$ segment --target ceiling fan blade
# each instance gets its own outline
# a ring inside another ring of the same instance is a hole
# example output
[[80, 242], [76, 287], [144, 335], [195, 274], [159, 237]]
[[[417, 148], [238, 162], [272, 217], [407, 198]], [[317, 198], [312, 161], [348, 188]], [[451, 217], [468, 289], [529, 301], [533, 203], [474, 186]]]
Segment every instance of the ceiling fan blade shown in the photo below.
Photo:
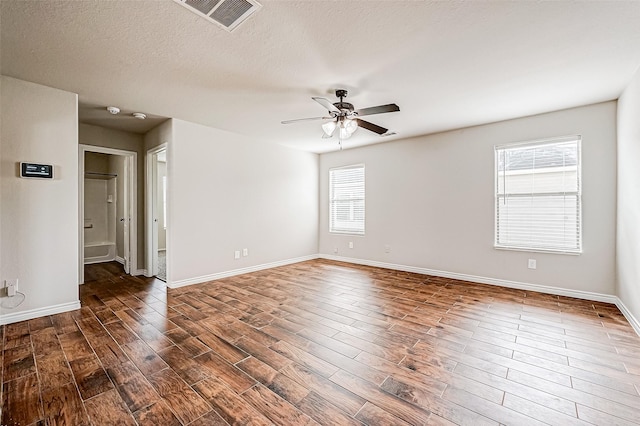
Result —
[[312, 117], [310, 118], [305, 118], [289, 120], [282, 121], [281, 124], [287, 124], [304, 121], [324, 120], [329, 119], [333, 119], [333, 117]]
[[388, 104], [387, 105], [383, 105], [356, 110], [355, 112], [359, 116], [363, 116], [384, 113], [401, 111], [400, 110], [397, 104]]
[[361, 127], [378, 134], [381, 135], [387, 133], [388, 129], [382, 127], [367, 121], [355, 118], [359, 127]]
[[339, 113], [341, 112], [338, 108], [331, 103], [331, 101], [325, 98], [319, 97], [312, 97], [312, 99], [320, 104], [324, 107], [330, 112], [334, 112]]

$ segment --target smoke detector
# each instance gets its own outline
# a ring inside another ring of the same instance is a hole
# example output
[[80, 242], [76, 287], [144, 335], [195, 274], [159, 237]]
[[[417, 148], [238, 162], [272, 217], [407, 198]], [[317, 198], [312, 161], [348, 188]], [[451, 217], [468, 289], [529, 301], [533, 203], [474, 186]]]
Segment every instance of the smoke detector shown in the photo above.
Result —
[[137, 112], [132, 113], [132, 114], [134, 118], [142, 120], [146, 119], [146, 115], [143, 113]]
[[237, 26], [262, 7], [257, 1], [253, 0], [175, 0], [173, 1], [185, 7], [194, 13], [220, 26], [231, 33]]
[[111, 106], [109, 106], [106, 108], [109, 113], [113, 115], [116, 115], [120, 113], [120, 109], [117, 107]]

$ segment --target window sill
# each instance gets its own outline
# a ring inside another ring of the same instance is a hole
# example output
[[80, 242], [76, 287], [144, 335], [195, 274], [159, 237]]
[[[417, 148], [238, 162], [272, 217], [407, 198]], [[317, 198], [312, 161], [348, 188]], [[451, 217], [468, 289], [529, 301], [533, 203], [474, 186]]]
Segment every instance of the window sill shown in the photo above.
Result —
[[329, 231], [330, 234], [340, 235], [359, 236], [360, 236], [362, 237], [366, 235], [364, 233], [360, 233], [344, 231]]
[[514, 247], [504, 246], [498, 246], [494, 245], [494, 249], [498, 250], [511, 251], [529, 252], [536, 253], [543, 253], [554, 254], [567, 255], [578, 256], [582, 254], [582, 250], [578, 251], [568, 251], [547, 249], [531, 248]]

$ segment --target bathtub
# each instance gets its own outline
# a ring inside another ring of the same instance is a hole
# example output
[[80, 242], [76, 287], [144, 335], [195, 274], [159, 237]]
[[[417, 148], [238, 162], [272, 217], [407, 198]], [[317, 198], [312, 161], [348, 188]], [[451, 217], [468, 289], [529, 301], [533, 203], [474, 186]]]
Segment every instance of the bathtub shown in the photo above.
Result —
[[84, 263], [88, 264], [112, 261], [116, 259], [116, 250], [115, 243], [106, 241], [104, 242], [93, 242], [85, 243], [84, 250]]

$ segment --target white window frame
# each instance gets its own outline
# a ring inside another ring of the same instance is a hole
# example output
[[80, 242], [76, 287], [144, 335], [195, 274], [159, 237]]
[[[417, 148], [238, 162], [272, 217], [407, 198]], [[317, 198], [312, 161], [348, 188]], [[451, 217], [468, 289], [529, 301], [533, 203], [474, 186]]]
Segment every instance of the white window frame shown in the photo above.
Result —
[[[366, 203], [365, 204], [366, 176], [365, 164], [352, 165], [332, 168], [329, 169], [329, 232], [333, 234], [340, 234], [357, 235], [361, 236], [365, 235]], [[351, 201], [351, 222], [355, 222], [356, 226], [337, 226], [334, 219], [337, 215], [336, 207], [339, 201], [344, 202], [344, 199], [339, 200], [335, 197], [334, 190], [334, 173], [339, 171], [352, 170], [355, 169], [362, 169], [362, 186], [359, 190], [362, 194], [362, 198], [353, 198], [347, 201]], [[362, 201], [362, 220], [355, 219], [355, 203]]]
[[[494, 218], [495, 229], [494, 236], [494, 248], [499, 249], [538, 252], [548, 252], [553, 253], [578, 255], [582, 253], [583, 234], [582, 229], [582, 175], [581, 171], [582, 167], [581, 151], [582, 147], [582, 139], [580, 135], [573, 135], [564, 137], [499, 145], [494, 146], [494, 170], [495, 174], [494, 185], [494, 193], [495, 197], [494, 204], [495, 211]], [[534, 199], [537, 197], [549, 196], [556, 195], [576, 197], [576, 218], [577, 222], [576, 227], [576, 246], [571, 248], [555, 246], [551, 244], [544, 246], [537, 244], [513, 244], [500, 242], [499, 227], [499, 203], [504, 202], [504, 198], [519, 196], [528, 196]], [[576, 141], [577, 147], [577, 162], [576, 167], [577, 191], [562, 191], [557, 193], [539, 192], [532, 192], [529, 194], [509, 194], [506, 187], [501, 194], [499, 188], [500, 171], [499, 168], [499, 155], [506, 150], [515, 148], [531, 147], [564, 143]]]

